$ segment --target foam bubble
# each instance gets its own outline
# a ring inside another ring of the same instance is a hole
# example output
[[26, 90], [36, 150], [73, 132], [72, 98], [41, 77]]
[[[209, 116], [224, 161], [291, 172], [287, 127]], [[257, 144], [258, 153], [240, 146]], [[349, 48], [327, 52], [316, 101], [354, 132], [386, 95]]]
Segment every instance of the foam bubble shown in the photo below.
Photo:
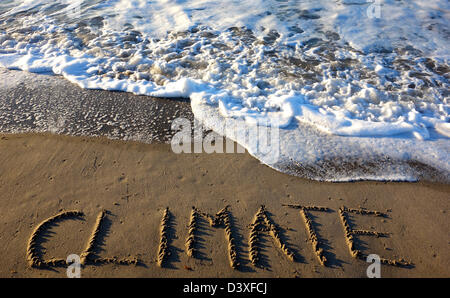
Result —
[[[449, 131], [448, 76], [448, 21], [450, 4], [444, 0], [400, 2], [391, 0], [383, 1], [379, 16], [369, 13], [378, 2], [352, 1], [172, 1], [164, 0], [150, 1], [77, 1], [71, 4], [46, 0], [33, 1], [11, 1], [0, 5], [0, 24], [5, 30], [0, 33], [0, 65], [6, 68], [61, 75], [82, 88], [116, 90], [160, 97], [191, 97], [194, 116], [206, 123], [211, 116], [217, 120], [210, 126], [219, 132], [219, 122], [228, 119], [236, 121], [276, 122], [281, 131], [281, 144], [288, 144], [283, 150], [285, 165], [289, 161], [308, 164], [321, 160], [349, 158], [375, 160], [358, 144], [382, 146], [376, 157], [395, 156], [396, 160], [414, 159], [443, 171], [450, 170], [445, 158], [448, 154]], [[363, 176], [348, 172], [348, 177], [383, 178], [402, 177], [400, 169], [391, 169]], [[323, 151], [328, 139], [334, 147]], [[75, 10], [79, 18], [69, 18]], [[297, 155], [312, 156], [307, 161]], [[306, 137], [305, 130], [315, 138]], [[404, 174], [407, 180], [414, 174]], [[346, 179], [341, 172], [339, 180]], [[264, 161], [264, 157], [253, 154]], [[417, 152], [411, 152], [412, 145]]]

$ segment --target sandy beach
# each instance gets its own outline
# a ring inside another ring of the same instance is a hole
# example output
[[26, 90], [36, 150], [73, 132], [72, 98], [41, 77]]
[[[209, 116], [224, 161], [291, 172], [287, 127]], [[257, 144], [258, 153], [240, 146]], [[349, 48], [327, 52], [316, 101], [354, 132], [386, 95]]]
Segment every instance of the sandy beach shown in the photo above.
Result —
[[[450, 277], [449, 222], [448, 218], [450, 186], [426, 182], [410, 183], [363, 182], [345, 183], [325, 183], [301, 179], [274, 171], [247, 154], [174, 154], [168, 144], [148, 144], [110, 140], [105, 138], [72, 137], [47, 134], [3, 134], [0, 138], [0, 240], [1, 246], [0, 277], [66, 277], [66, 267], [31, 268], [27, 259], [28, 242], [35, 228], [42, 222], [64, 211], [80, 211], [84, 216], [62, 219], [47, 226], [37, 238], [37, 255], [41, 260], [64, 259], [71, 254], [80, 254], [85, 250], [102, 209], [106, 211], [92, 251], [96, 258], [137, 259], [139, 264], [121, 265], [117, 262], [88, 264], [82, 267], [82, 277], [366, 277], [367, 262], [350, 255], [344, 227], [340, 218], [340, 208], [380, 212], [383, 216], [345, 212], [352, 230], [364, 230], [389, 233], [385, 236], [355, 235], [354, 247], [366, 255], [377, 254], [383, 258], [408, 262], [407, 266], [381, 265], [381, 277]], [[229, 240], [223, 227], [211, 227], [206, 217], [198, 216], [195, 234], [195, 257], [188, 257], [186, 249], [192, 205], [200, 212], [213, 216], [226, 205], [231, 223], [231, 233], [239, 265], [236, 269], [231, 268], [228, 254]], [[294, 261], [289, 259], [269, 232], [260, 231], [257, 242], [260, 258], [255, 267], [250, 260], [249, 238], [253, 220], [261, 205], [265, 206], [265, 215], [278, 229], [280, 238], [294, 257]], [[287, 207], [282, 204], [327, 207], [326, 211], [306, 210], [326, 262], [326, 266], [321, 265], [310, 240], [311, 236], [299, 209]], [[157, 265], [161, 223], [166, 207], [170, 214], [167, 252], [162, 268]]]
[[[295, 278], [450, 278], [450, 189], [449, 22], [450, 2], [442, 0], [378, 1], [203, 1], [130, 0], [102, 1], [30, 1], [10, 0], [0, 3], [0, 278], [131, 278], [156, 278], [154, 287], [183, 294], [216, 293], [230, 277], [239, 280], [290, 282]], [[215, 291], [194, 291], [194, 279], [225, 278], [210, 285]], [[294, 279], [295, 291], [303, 288]], [[260, 282], [266, 288], [275, 284]], [[227, 293], [248, 294], [234, 290]]]

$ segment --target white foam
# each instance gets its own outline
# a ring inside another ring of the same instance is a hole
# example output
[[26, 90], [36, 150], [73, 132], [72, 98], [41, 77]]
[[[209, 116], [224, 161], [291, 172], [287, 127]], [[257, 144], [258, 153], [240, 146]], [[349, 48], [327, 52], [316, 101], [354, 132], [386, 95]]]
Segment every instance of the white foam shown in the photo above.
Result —
[[[195, 115], [201, 119], [206, 126], [221, 134], [226, 135], [248, 149], [249, 153], [274, 169], [312, 179], [340, 182], [362, 180], [376, 180], [415, 181], [423, 177], [421, 172], [408, 162], [423, 164], [427, 165], [442, 173], [448, 173], [450, 166], [448, 155], [450, 148], [448, 140], [442, 139], [429, 141], [399, 136], [391, 137], [387, 136], [367, 138], [359, 137], [346, 137], [328, 134], [318, 131], [312, 126], [300, 122], [291, 124], [288, 128], [279, 130], [280, 143], [269, 152], [258, 149], [258, 144], [248, 137], [248, 133], [241, 134], [226, 129], [230, 127], [248, 127], [250, 131], [253, 125], [251, 121], [241, 119], [225, 118], [217, 110], [198, 99], [194, 99], [191, 103]], [[270, 135], [271, 132], [263, 131], [261, 135]], [[442, 180], [448, 182], [448, 176]]]
[[[276, 122], [282, 130], [281, 137], [283, 161], [311, 164], [316, 160], [361, 158], [369, 160], [382, 156], [390, 156], [399, 160], [409, 159], [424, 163], [442, 171], [450, 171], [448, 160], [449, 128], [448, 77], [436, 68], [448, 66], [449, 51], [448, 26], [450, 3], [444, 0], [399, 2], [392, 0], [381, 1], [380, 18], [369, 16], [368, 9], [380, 1], [292, 1], [288, 3], [275, 1], [168, 1], [118, 0], [86, 2], [81, 0], [48, 13], [54, 1], [13, 1], [0, 7], [2, 21], [20, 12], [33, 11], [0, 35], [0, 65], [7, 68], [58, 74], [83, 88], [115, 90], [162, 97], [191, 97], [194, 115], [219, 133], [223, 120]], [[411, 179], [414, 175], [399, 168], [364, 175], [335, 173], [336, 180], [355, 179]], [[82, 20], [89, 24], [92, 18], [101, 16], [101, 26], [90, 25], [83, 27], [64, 17], [72, 13], [79, 3]], [[378, 147], [372, 153], [365, 149], [372, 146]], [[264, 157], [252, 152], [264, 162]]]

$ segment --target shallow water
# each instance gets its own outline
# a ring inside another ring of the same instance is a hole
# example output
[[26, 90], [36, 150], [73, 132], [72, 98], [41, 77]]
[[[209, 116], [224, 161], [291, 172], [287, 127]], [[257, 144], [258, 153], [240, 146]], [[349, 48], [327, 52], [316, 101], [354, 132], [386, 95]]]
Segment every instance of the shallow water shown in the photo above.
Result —
[[[449, 116], [449, 75], [450, 5], [448, 1], [381, 1], [369, 2], [358, 0], [328, 1], [162, 1], [64, 1], [39, 0], [35, 1], [3, 1], [0, 5], [0, 64], [7, 68], [58, 74], [84, 88], [126, 91], [146, 95], [170, 97], [190, 97], [194, 115], [214, 130], [238, 141], [262, 161], [282, 171], [295, 164], [314, 168], [318, 175], [308, 174], [308, 178], [337, 181], [361, 179], [416, 180], [421, 170], [389, 167], [382, 163], [368, 175], [346, 167], [338, 174], [325, 166], [323, 160], [360, 160], [359, 165], [388, 157], [402, 163], [421, 163], [448, 174], [450, 167], [448, 156], [450, 131]], [[270, 123], [281, 129], [278, 152], [266, 155], [251, 147], [248, 140], [238, 140], [221, 128], [227, 120], [247, 122], [250, 127], [255, 121]]]

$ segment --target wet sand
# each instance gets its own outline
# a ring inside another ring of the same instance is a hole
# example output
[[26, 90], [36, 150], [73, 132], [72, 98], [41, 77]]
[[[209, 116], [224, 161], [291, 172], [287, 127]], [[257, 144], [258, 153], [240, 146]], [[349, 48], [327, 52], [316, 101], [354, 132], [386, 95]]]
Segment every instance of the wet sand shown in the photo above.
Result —
[[[385, 232], [386, 236], [354, 235], [354, 247], [364, 255], [377, 254], [386, 259], [410, 262], [407, 266], [381, 265], [381, 277], [450, 277], [449, 230], [449, 185], [424, 182], [412, 183], [359, 182], [349, 183], [325, 183], [301, 179], [274, 171], [247, 154], [174, 154], [168, 144], [147, 144], [81, 136], [75, 137], [47, 134], [1, 134], [0, 139], [0, 248], [0, 277], [66, 277], [66, 267], [32, 268], [26, 256], [29, 240], [38, 225], [61, 212], [73, 210], [82, 212], [84, 216], [63, 218], [50, 223], [35, 237], [35, 255], [42, 261], [53, 259], [65, 260], [69, 254], [83, 255], [95, 229], [99, 230], [90, 248], [93, 258], [82, 269], [82, 277], [365, 277], [368, 264], [362, 259], [352, 257], [340, 215], [340, 208], [345, 207], [348, 223], [353, 230]], [[270, 224], [262, 227], [257, 234], [256, 244], [248, 245], [252, 224], [261, 205], [265, 206], [265, 216], [277, 229], [278, 240], [271, 237]], [[190, 258], [186, 244], [190, 231], [192, 205], [202, 214], [196, 218], [194, 236], [195, 255]], [[209, 220], [225, 206], [229, 206], [227, 215], [231, 232], [229, 237], [223, 220], [216, 226], [211, 226]], [[167, 248], [162, 266], [157, 265], [161, 236], [161, 225], [166, 222]], [[325, 266], [321, 264], [311, 242], [311, 227], [327, 261]], [[231, 240], [239, 265], [233, 270], [229, 256]], [[298, 209], [287, 207], [282, 204], [323, 207], [328, 210]], [[350, 208], [362, 211], [379, 211], [383, 216], [349, 212]], [[252, 265], [251, 249], [258, 249], [259, 260]], [[118, 264], [122, 260], [138, 260], [138, 264]], [[308, 228], [301, 210], [305, 210], [311, 223]], [[168, 221], [162, 219], [167, 206], [170, 214]], [[106, 213], [97, 227], [98, 217], [104, 209]], [[287, 256], [286, 251], [292, 252], [294, 262]], [[285, 245], [285, 250], [280, 249], [280, 243]]]
[[[66, 256], [76, 253], [85, 259], [81, 277], [365, 277], [367, 266], [364, 256], [375, 253], [388, 260], [403, 260], [408, 266], [381, 265], [381, 277], [449, 277], [449, 185], [425, 182], [413, 183], [358, 182], [350, 183], [326, 183], [307, 180], [277, 172], [245, 153], [225, 154], [174, 154], [167, 142], [171, 137], [171, 121], [177, 117], [194, 120], [186, 99], [166, 100], [124, 93], [81, 89], [60, 77], [0, 69], [0, 132], [0, 178], [0, 250], [0, 277], [66, 277]], [[301, 205], [306, 208], [289, 208], [286, 204]], [[360, 214], [375, 210], [383, 215]], [[348, 230], [364, 230], [365, 236], [353, 232]], [[376, 231], [389, 233], [377, 238]], [[125, 136], [134, 141], [118, 141]], [[352, 257], [359, 250], [362, 257]], [[37, 268], [40, 263], [50, 265]]]

